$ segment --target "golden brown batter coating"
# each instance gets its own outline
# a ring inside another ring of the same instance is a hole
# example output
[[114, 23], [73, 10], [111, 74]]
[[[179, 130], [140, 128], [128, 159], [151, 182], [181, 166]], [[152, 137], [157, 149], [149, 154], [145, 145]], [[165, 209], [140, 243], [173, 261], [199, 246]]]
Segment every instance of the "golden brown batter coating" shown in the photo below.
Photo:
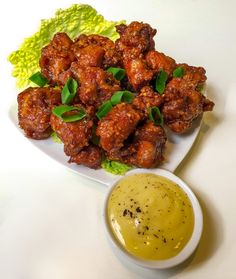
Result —
[[18, 102], [18, 115], [19, 123], [20, 127], [24, 130], [26, 136], [30, 138], [37, 139], [37, 140], [42, 139], [48, 138], [52, 132], [50, 121], [51, 111], [53, 106], [60, 104], [61, 100], [61, 96], [60, 91], [49, 87], [43, 88], [35, 88], [29, 87], [29, 88], [20, 93], [17, 98]]
[[175, 68], [176, 68], [176, 64], [175, 60], [168, 56], [167, 56], [163, 53], [158, 52], [158, 51], [153, 50], [148, 52], [145, 58], [148, 66], [156, 73], [161, 70], [163, 70], [167, 73], [169, 77], [172, 76], [172, 73]]
[[[64, 150], [66, 154], [66, 155], [70, 156], [77, 155], [82, 149], [84, 147], [89, 145], [89, 140], [91, 139], [92, 135], [92, 130], [93, 122], [91, 119], [89, 114], [87, 113], [86, 117], [78, 121], [72, 122], [65, 122], [53, 114], [51, 116], [51, 124], [52, 128], [64, 144]], [[75, 113], [75, 111], [71, 111], [66, 114], [72, 115], [71, 114]], [[75, 106], [81, 107], [83, 107], [79, 105]]]
[[87, 45], [89, 46], [79, 49], [79, 50], [76, 55], [78, 65], [82, 68], [87, 67], [102, 67], [105, 52], [104, 50], [101, 46], [93, 45]]
[[100, 145], [105, 151], [118, 150], [124, 145], [124, 142], [135, 129], [140, 119], [140, 116], [138, 112], [132, 108], [131, 104], [121, 103], [112, 108], [110, 112], [98, 122], [98, 126], [96, 132], [97, 135], [100, 136]]
[[128, 78], [129, 81], [132, 86], [136, 91], [140, 90], [143, 86], [148, 85], [151, 80], [152, 80], [154, 75], [154, 71], [149, 68], [148, 68], [147, 64], [145, 60], [141, 58], [133, 58], [135, 59], [126, 60], [124, 63], [124, 67], [126, 71]]
[[131, 22], [128, 26], [124, 24], [123, 24], [116, 26], [116, 31], [120, 34], [120, 38], [115, 42], [116, 46], [116, 49], [123, 54], [123, 59], [132, 59], [150, 50], [153, 50], [155, 46], [155, 43], [153, 39], [156, 33], [156, 29], [153, 29], [149, 24], [135, 21]]
[[42, 74], [49, 80], [50, 84], [54, 85], [58, 84], [59, 85], [61, 84], [60, 79], [60, 75], [70, 68], [71, 62], [76, 58], [71, 50], [73, 42], [66, 33], [57, 33], [53, 38], [49, 44], [42, 49], [41, 57], [39, 61], [39, 66], [40, 64]]
[[123, 148], [117, 152], [112, 152], [108, 153], [108, 157], [113, 160], [118, 160], [124, 163], [135, 166], [145, 168], [152, 168], [157, 166], [162, 163], [163, 159], [163, 153], [166, 141], [166, 135], [164, 129], [160, 126], [156, 126], [151, 122], [147, 122], [136, 130], [132, 143]]
[[175, 133], [183, 133], [187, 131], [192, 125], [194, 119], [201, 115], [204, 111], [213, 109], [214, 103], [207, 99], [205, 96], [195, 89], [197, 84], [195, 81], [191, 82], [187, 80], [180, 78], [174, 78], [168, 83], [165, 91], [163, 96], [164, 100], [164, 103], [162, 107], [162, 112], [165, 120], [165, 124]]
[[104, 102], [107, 100], [109, 100], [114, 93], [115, 92], [120, 90], [120, 82], [114, 78], [112, 74], [107, 72], [102, 69], [98, 67], [91, 67], [81, 68], [78, 62], [73, 62], [71, 66], [71, 70], [74, 76], [79, 82], [78, 96], [81, 102], [86, 105], [91, 105], [97, 108]]
[[151, 28], [149, 24], [137, 22], [132, 22], [127, 26], [123, 24], [116, 26], [117, 31], [120, 35], [120, 38], [115, 42], [117, 51], [122, 54], [123, 65], [127, 73], [128, 79], [134, 90], [138, 91], [152, 80], [154, 73], [152, 69], [148, 67], [147, 63], [143, 58], [145, 53], [150, 50], [154, 49], [155, 44], [153, 38], [156, 33], [156, 30]]
[[90, 145], [83, 148], [78, 154], [74, 155], [71, 156], [69, 162], [71, 163], [75, 163], [79, 165], [81, 164], [86, 166], [90, 168], [97, 169], [101, 167], [102, 155], [101, 149], [97, 146], [90, 144]]
[[[90, 46], [92, 50], [93, 47], [97, 48], [97, 52], [98, 51], [98, 47], [100, 47], [100, 54], [101, 64], [95, 66], [100, 66], [103, 68], [111, 67], [112, 66], [116, 66], [120, 64], [121, 57], [120, 54], [116, 51], [114, 42], [108, 38], [100, 35], [86, 35], [82, 34], [76, 39], [74, 45], [73, 43], [72, 49], [74, 53], [78, 60], [79, 61], [81, 60], [80, 55], [81, 57], [81, 51], [85, 48], [89, 46]], [[101, 48], [103, 51], [103, 55], [101, 55]], [[87, 63], [83, 60], [83, 64]], [[86, 64], [90, 67], [92, 65]], [[88, 51], [87, 50], [87, 55], [89, 55]]]
[[201, 87], [205, 82], [207, 80], [205, 68], [201, 67], [190, 66], [186, 64], [178, 64], [178, 67], [182, 67], [184, 70], [184, 74], [183, 79], [187, 81], [193, 82], [193, 83], [197, 84], [198, 88], [199, 86]]
[[135, 109], [141, 111], [139, 112], [143, 113], [143, 117], [145, 118], [147, 117], [149, 108], [154, 107], [158, 107], [162, 104], [163, 100], [163, 98], [158, 93], [153, 90], [151, 86], [146, 86], [141, 89], [139, 94], [135, 97], [132, 104]]

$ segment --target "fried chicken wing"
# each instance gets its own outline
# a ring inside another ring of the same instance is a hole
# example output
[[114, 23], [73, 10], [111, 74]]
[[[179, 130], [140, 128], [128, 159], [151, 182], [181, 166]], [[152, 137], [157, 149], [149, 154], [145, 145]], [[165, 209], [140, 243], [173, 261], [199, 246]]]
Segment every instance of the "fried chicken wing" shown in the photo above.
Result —
[[65, 71], [69, 69], [71, 64], [75, 59], [74, 53], [70, 50], [73, 42], [66, 33], [57, 33], [53, 38], [49, 44], [42, 49], [41, 56], [39, 62], [42, 74], [49, 80], [50, 84], [55, 85], [61, 85], [61, 81], [60, 75], [63, 75]]
[[[72, 122], [65, 122], [53, 114], [51, 116], [51, 124], [52, 128], [56, 133], [64, 144], [64, 150], [66, 154], [66, 155], [71, 156], [77, 155], [82, 149], [84, 147], [89, 145], [89, 140], [91, 139], [92, 135], [92, 130], [93, 122], [91, 119], [90, 115], [87, 113], [85, 118], [82, 119], [78, 121]], [[71, 111], [66, 114], [70, 115], [75, 113], [75, 111]], [[78, 105], [76, 106], [80, 107], [82, 106]]]
[[183, 79], [185, 80], [193, 83], [196, 84], [196, 88], [199, 87], [201, 87], [205, 82], [207, 80], [205, 68], [201, 67], [190, 66], [186, 64], [178, 64], [178, 67], [182, 67], [184, 71]]
[[124, 67], [126, 71], [128, 78], [129, 82], [136, 91], [140, 90], [143, 86], [147, 85], [152, 79], [154, 75], [154, 71], [148, 68], [147, 64], [145, 60], [141, 58], [135, 58], [131, 60], [126, 60], [124, 63]]
[[163, 98], [149, 86], [146, 86], [142, 88], [139, 93], [134, 99], [132, 104], [135, 109], [138, 110], [143, 113], [143, 118], [147, 117], [149, 108], [154, 107], [158, 107], [162, 104], [163, 100]]
[[148, 52], [145, 58], [146, 60], [147, 65], [156, 73], [162, 69], [163, 70], [167, 73], [169, 77], [172, 76], [172, 73], [175, 68], [176, 68], [176, 64], [175, 60], [168, 56], [167, 56], [163, 53], [158, 52], [158, 51], [153, 50]]
[[69, 162], [71, 163], [75, 163], [79, 165], [81, 164], [86, 166], [90, 168], [97, 169], [101, 167], [102, 155], [101, 149], [97, 146], [90, 144], [90, 145], [85, 147], [77, 154], [71, 156]]
[[43, 88], [35, 88], [29, 87], [29, 88], [20, 93], [17, 98], [18, 102], [18, 115], [19, 123], [20, 127], [24, 130], [26, 136], [30, 138], [37, 139], [37, 140], [42, 139], [48, 138], [52, 132], [50, 121], [51, 111], [53, 106], [60, 104], [61, 100], [61, 95], [60, 91], [49, 87]]
[[139, 55], [154, 49], [155, 43], [153, 39], [156, 33], [156, 29], [151, 28], [150, 24], [135, 21], [131, 22], [128, 26], [124, 24], [121, 24], [117, 26], [116, 27], [117, 32], [120, 34], [120, 38], [115, 42], [116, 46], [116, 48], [119, 52], [123, 54], [123, 59], [132, 59], [136, 57], [139, 57]]
[[100, 144], [103, 149], [107, 151], [115, 150], [119, 150], [124, 144], [124, 142], [132, 132], [134, 132], [135, 128], [140, 120], [140, 116], [138, 112], [132, 108], [131, 104], [121, 103], [112, 108], [110, 112], [98, 122], [98, 126], [96, 132], [97, 135], [100, 136]]
[[203, 111], [212, 110], [214, 105], [214, 103], [207, 99], [205, 96], [195, 89], [197, 84], [195, 81], [191, 81], [180, 78], [174, 78], [168, 83], [165, 91], [163, 95], [164, 101], [162, 108], [162, 112], [167, 125], [173, 132], [178, 133], [183, 133], [187, 131], [192, 125], [194, 119], [195, 119], [203, 113]]
[[151, 122], [147, 122], [136, 130], [132, 143], [128, 144], [118, 151], [114, 151], [108, 152], [108, 158], [114, 160], [118, 160], [122, 162], [127, 164], [145, 168], [152, 168], [158, 166], [164, 160], [163, 154], [166, 141], [166, 135], [164, 129], [160, 126], [156, 126]]
[[73, 62], [71, 66], [71, 70], [74, 76], [79, 82], [78, 96], [81, 102], [86, 105], [91, 105], [97, 108], [104, 102], [107, 100], [109, 100], [114, 93], [115, 92], [120, 90], [120, 85], [119, 81], [115, 79], [111, 73], [109, 73], [98, 67], [91, 67], [81, 68], [77, 62]]
[[126, 71], [128, 78], [129, 82], [132, 86], [134, 90], [138, 91], [144, 86], [148, 84], [152, 79], [154, 74], [153, 69], [149, 68], [144, 58], [144, 54], [148, 51], [154, 49], [155, 44], [153, 38], [156, 33], [156, 30], [151, 28], [149, 24], [137, 22], [133, 22], [128, 25], [123, 24], [116, 26], [117, 31], [120, 35], [120, 38], [115, 42], [116, 48], [122, 56], [123, 65]]
[[101, 46], [95, 45], [89, 45], [86, 47], [82, 48], [77, 51], [76, 56], [78, 65], [82, 68], [87, 67], [102, 67], [105, 51]]
[[[81, 34], [75, 41], [72, 47], [72, 49], [80, 64], [82, 62], [83, 65], [90, 66], [99, 66], [105, 69], [108, 67], [112, 66], [116, 66], [120, 64], [121, 57], [119, 53], [116, 51], [114, 42], [108, 38], [100, 35], [88, 35]], [[93, 56], [97, 57], [98, 62], [99, 60], [99, 65], [91, 65], [91, 60], [93, 60]], [[82, 59], [81, 60], [81, 56], [86, 56], [84, 55], [85, 51], [87, 57], [82, 57]], [[94, 53], [96, 48], [96, 54]]]

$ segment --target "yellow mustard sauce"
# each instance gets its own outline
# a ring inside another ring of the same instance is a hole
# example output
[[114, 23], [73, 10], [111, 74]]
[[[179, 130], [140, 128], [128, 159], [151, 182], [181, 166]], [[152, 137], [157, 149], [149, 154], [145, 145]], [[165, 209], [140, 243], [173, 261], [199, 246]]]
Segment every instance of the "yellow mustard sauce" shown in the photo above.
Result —
[[194, 223], [194, 215], [191, 203], [186, 194], [177, 184], [166, 178], [157, 175], [156, 174], [137, 174], [129, 176], [119, 181], [112, 192], [109, 198], [107, 211], [108, 221], [111, 230], [115, 237], [125, 249], [133, 255], [143, 259], [152, 260], [164, 260], [176, 256], [185, 246], [190, 239], [193, 231]]

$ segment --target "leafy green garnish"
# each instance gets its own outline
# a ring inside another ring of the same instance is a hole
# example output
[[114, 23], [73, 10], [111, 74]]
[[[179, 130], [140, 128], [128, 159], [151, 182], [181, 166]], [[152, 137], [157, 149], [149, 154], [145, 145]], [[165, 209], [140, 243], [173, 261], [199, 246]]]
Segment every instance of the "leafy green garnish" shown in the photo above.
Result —
[[103, 169], [107, 170], [106, 171], [116, 175], [123, 175], [128, 171], [132, 169], [134, 167], [115, 161], [113, 161], [106, 159], [105, 158], [101, 165]]
[[66, 9], [61, 9], [57, 10], [54, 17], [50, 19], [42, 20], [39, 31], [30, 37], [26, 38], [18, 50], [11, 53], [8, 59], [14, 66], [12, 74], [17, 80], [16, 84], [18, 88], [24, 88], [30, 84], [29, 77], [39, 70], [39, 60], [42, 48], [50, 42], [55, 33], [60, 32], [66, 32], [70, 37], [72, 39], [76, 38], [79, 34], [99, 34], [108, 37], [113, 40], [117, 39], [119, 37], [114, 26], [122, 22], [114, 22], [105, 20], [103, 16], [99, 15], [95, 9], [88, 5], [82, 4], [75, 4]]
[[36, 84], [40, 87], [44, 87], [48, 82], [48, 81], [39, 71], [35, 73], [28, 79], [31, 81]]
[[[73, 122], [78, 121], [82, 119], [86, 116], [86, 112], [81, 108], [80, 107], [64, 105], [61, 105], [54, 108], [53, 107], [52, 113], [59, 118], [65, 122]], [[66, 115], [67, 112], [71, 112], [69, 111], [75, 111], [75, 113], [74, 114]]]
[[126, 72], [124, 69], [115, 67], [109, 67], [107, 70], [107, 72], [109, 72], [113, 74], [114, 78], [118, 80], [122, 80], [125, 76]]
[[163, 93], [165, 89], [166, 83], [168, 77], [167, 73], [163, 70], [161, 70], [158, 74], [155, 81], [155, 87], [156, 91], [160, 94], [164, 94]]
[[134, 93], [133, 93], [129, 91], [126, 90], [122, 91], [118, 91], [112, 95], [111, 100], [111, 102], [113, 106], [119, 104], [120, 102], [131, 103], [133, 100], [135, 96]]
[[99, 107], [99, 108], [96, 114], [96, 116], [97, 116], [99, 120], [108, 114], [108, 113], [112, 108], [112, 104], [110, 100], [109, 100], [105, 102]]
[[163, 116], [160, 111], [158, 107], [151, 107], [149, 110], [148, 115], [149, 119], [155, 124], [153, 125], [158, 125], [163, 126], [164, 122]]
[[183, 67], [179, 66], [181, 67], [177, 67], [173, 72], [173, 77], [175, 78], [179, 78], [183, 77], [184, 73], [184, 71]]
[[52, 140], [56, 143], [61, 144], [62, 144], [62, 143], [61, 139], [60, 139], [55, 131], [53, 131], [51, 135]]
[[78, 86], [78, 85], [77, 81], [72, 78], [69, 78], [66, 83], [62, 90], [61, 95], [62, 99], [62, 103], [65, 104], [69, 105], [73, 100], [77, 92]]
[[198, 84], [196, 88], [196, 90], [202, 93], [203, 89], [204, 91], [205, 84]]

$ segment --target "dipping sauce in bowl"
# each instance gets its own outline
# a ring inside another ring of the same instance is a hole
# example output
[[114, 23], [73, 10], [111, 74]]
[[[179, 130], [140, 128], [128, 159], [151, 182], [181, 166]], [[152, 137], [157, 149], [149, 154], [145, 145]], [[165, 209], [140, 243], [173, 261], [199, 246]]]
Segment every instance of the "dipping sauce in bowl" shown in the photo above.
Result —
[[[120, 179], [112, 188], [107, 198], [105, 212], [106, 224], [112, 240], [118, 247], [135, 261], [144, 266], [155, 268], [164, 268], [176, 265], [188, 257], [196, 247], [201, 235], [202, 227], [202, 216], [200, 207], [194, 195], [186, 185], [184, 187], [182, 181], [174, 175], [163, 170], [159, 170], [160, 173], [143, 172], [139, 170]], [[196, 220], [200, 225], [196, 228]]]

